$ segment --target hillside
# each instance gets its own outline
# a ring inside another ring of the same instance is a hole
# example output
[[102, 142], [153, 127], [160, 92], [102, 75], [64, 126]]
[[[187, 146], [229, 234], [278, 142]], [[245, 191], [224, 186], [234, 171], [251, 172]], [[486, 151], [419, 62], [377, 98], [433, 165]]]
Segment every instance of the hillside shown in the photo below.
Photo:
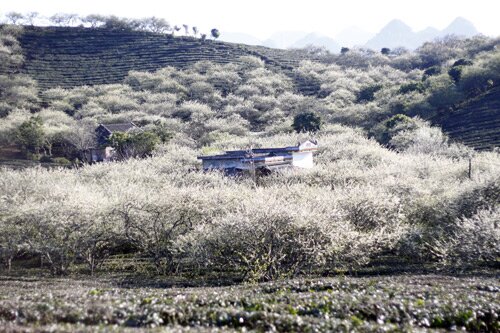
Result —
[[[337, 85], [331, 92], [320, 91], [321, 84], [328, 90], [329, 80], [338, 76], [340, 68], [333, 66], [330, 73], [319, 65], [318, 74], [310, 75], [310, 69], [304, 68], [302, 74], [297, 70], [301, 61], [306, 59], [319, 60], [320, 55], [312, 55], [304, 52], [222, 42], [210, 40], [203, 41], [192, 37], [174, 37], [146, 32], [100, 29], [57, 27], [26, 27], [19, 39], [25, 60], [20, 72], [27, 74], [36, 80], [41, 90], [57, 87], [72, 88], [76, 86], [121, 83], [130, 71], [154, 71], [167, 66], [184, 69], [199, 61], [206, 60], [217, 64], [240, 63], [241, 56], [254, 56], [263, 60], [267, 68], [276, 73], [284, 73], [293, 79], [289, 92], [318, 97], [317, 102], [330, 93], [335, 94], [342, 87]], [[432, 119], [433, 123], [441, 126], [452, 138], [479, 149], [484, 149], [499, 146], [499, 91], [495, 90], [488, 94], [480, 96], [452, 113], [442, 114]], [[342, 55], [322, 59], [332, 61], [344, 67], [356, 67], [373, 60], [357, 53], [353, 53], [348, 56]], [[372, 125], [378, 118], [373, 114], [360, 115], [355, 107], [351, 119], [356, 119], [355, 123], [351, 122], [345, 117], [341, 116], [332, 121], [367, 127]], [[345, 82], [352, 82], [357, 77], [351, 72], [345, 72]], [[258, 113], [263, 115], [269, 110], [255, 103]], [[342, 114], [348, 114], [348, 106], [342, 105]], [[346, 83], [345, 89], [353, 89], [356, 85]], [[288, 105], [283, 110], [287, 115], [292, 108]], [[376, 79], [380, 83], [383, 77], [388, 77], [386, 73]], [[393, 75], [406, 75], [402, 71]], [[332, 97], [335, 101], [339, 101], [339, 97]], [[254, 119], [246, 119], [256, 123]], [[248, 118], [248, 114], [241, 113]]]
[[500, 146], [500, 87], [496, 87], [485, 94], [463, 105], [450, 113], [442, 113], [433, 119], [433, 122], [441, 126], [444, 131], [453, 139], [480, 150], [487, 150]]
[[152, 71], [168, 66], [183, 68], [199, 61], [206, 60], [216, 63], [237, 62], [240, 56], [256, 56], [265, 61], [268, 67], [283, 70], [287, 73], [303, 59], [295, 53], [289, 51], [257, 46], [227, 43], [209, 40], [204, 41], [190, 37], [181, 37], [169, 38], [165, 35], [142, 32], [60, 27], [27, 28], [19, 39], [25, 55], [25, 64], [21, 71], [35, 78], [42, 89], [60, 86], [64, 87], [116, 83], [121, 82], [130, 70], [143, 71]]

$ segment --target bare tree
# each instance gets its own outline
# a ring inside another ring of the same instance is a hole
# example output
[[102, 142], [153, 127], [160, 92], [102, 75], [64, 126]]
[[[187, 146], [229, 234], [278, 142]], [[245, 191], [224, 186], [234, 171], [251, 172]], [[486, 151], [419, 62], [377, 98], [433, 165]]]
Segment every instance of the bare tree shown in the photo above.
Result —
[[64, 20], [62, 16], [64, 14], [55, 14], [49, 18], [50, 21], [56, 25], [62, 25], [63, 21]]
[[10, 12], [6, 14], [7, 21], [10, 23], [15, 25], [16, 24], [25, 17], [20, 13], [18, 12]]
[[173, 28], [172, 33], [173, 36], [174, 34], [174, 33], [179, 31], [182, 29], [177, 25], [176, 24]]
[[171, 30], [171, 26], [170, 25], [165, 19], [161, 18], [152, 17], [147, 19], [146, 20], [147, 24], [146, 25], [148, 29], [149, 30], [155, 33], [165, 33]]
[[76, 126], [66, 135], [66, 139], [79, 153], [82, 161], [87, 162], [87, 154], [90, 149], [96, 147], [96, 135], [94, 129], [96, 127], [89, 123], [83, 123]]
[[187, 24], [183, 24], [183, 28], [185, 29], [185, 34], [188, 35], [189, 35], [189, 26]]
[[111, 15], [111, 16], [106, 17], [105, 23], [104, 27], [108, 29], [117, 30], [133, 30], [135, 24], [137, 23], [132, 20]]
[[194, 26], [192, 28], [194, 36], [197, 37], [197, 36], [199, 32], [199, 31], [198, 27]]
[[51, 22], [52, 22], [59, 26], [70, 26], [74, 24], [79, 18], [80, 17], [76, 14], [71, 14], [59, 13], [54, 15], [49, 18]]
[[83, 19], [83, 22], [86, 23], [90, 24], [91, 29], [92, 28], [96, 28], [101, 26], [104, 25], [106, 21], [106, 17], [102, 15], [94, 14], [90, 14]]
[[39, 13], [37, 12], [29, 12], [25, 17], [26, 23], [27, 23], [32, 26], [34, 26], [35, 19], [39, 16]]

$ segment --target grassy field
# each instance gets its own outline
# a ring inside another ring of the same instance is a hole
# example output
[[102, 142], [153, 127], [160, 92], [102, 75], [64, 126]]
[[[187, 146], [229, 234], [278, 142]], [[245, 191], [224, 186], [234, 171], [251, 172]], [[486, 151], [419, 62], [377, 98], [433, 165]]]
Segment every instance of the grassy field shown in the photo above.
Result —
[[207, 286], [194, 288], [166, 287], [169, 281], [132, 282], [114, 277], [109, 279], [101, 278], [93, 280], [0, 277], [0, 330], [13, 332], [40, 331], [162, 331], [166, 330], [181, 331], [242, 331], [246, 330], [291, 332], [346, 331], [424, 331], [461, 330], [499, 332], [500, 328], [499, 316], [500, 312], [500, 284], [498, 278], [483, 276], [453, 277], [438, 275], [398, 275], [400, 276], [342, 277], [285, 280], [272, 283], [238, 285], [218, 287]]

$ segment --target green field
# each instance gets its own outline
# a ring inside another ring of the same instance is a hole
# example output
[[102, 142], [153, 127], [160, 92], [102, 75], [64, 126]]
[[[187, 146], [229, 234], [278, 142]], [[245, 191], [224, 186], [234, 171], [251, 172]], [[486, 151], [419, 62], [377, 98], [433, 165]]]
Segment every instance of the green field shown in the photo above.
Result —
[[500, 328], [499, 316], [500, 312], [500, 284], [498, 278], [486, 277], [453, 277], [438, 275], [402, 275], [389, 277], [342, 277], [286, 280], [270, 283], [215, 287], [171, 287], [169, 282], [160, 280], [135, 282], [114, 278], [93, 280], [30, 278], [13, 279], [5, 276], [0, 277], [0, 328], [10, 332], [44, 331], [88, 332], [93, 331], [150, 331], [214, 331], [225, 330], [244, 331], [317, 332], [340, 331], [377, 332], [462, 330], [499, 332]]

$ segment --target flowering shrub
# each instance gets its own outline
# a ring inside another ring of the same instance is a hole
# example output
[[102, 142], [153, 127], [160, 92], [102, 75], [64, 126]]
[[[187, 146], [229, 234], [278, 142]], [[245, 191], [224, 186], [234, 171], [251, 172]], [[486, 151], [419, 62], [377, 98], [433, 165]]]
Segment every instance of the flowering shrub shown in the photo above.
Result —
[[[315, 158], [316, 166], [311, 170], [287, 171], [257, 180], [228, 178], [217, 172], [202, 173], [196, 156], [202, 153], [176, 141], [163, 146], [151, 158], [88, 166], [77, 169], [52, 169], [0, 170], [0, 249], [6, 262], [22, 253], [42, 256], [54, 274], [66, 273], [77, 263], [87, 263], [90, 271], [95, 270], [106, 257], [125, 245], [151, 262], [155, 272], [189, 271], [198, 272], [209, 269], [221, 274], [234, 273], [247, 280], [266, 280], [308, 272], [361, 267], [388, 253], [399, 254], [412, 260], [449, 263], [451, 256], [459, 256], [470, 265], [495, 262], [495, 251], [486, 253], [486, 245], [479, 244], [484, 237], [495, 237], [498, 226], [494, 223], [498, 208], [499, 153], [479, 153], [475, 155], [472, 179], [468, 178], [468, 160], [457, 155], [435, 154], [409, 150], [396, 153], [365, 137], [360, 131], [340, 126], [328, 126], [316, 134], [320, 144]], [[289, 133], [272, 136], [234, 137], [220, 140], [203, 150], [213, 152], [235, 148], [291, 145], [306, 138], [305, 133]], [[463, 251], [456, 251], [454, 246], [474, 232]], [[474, 252], [474, 245], [482, 248], [480, 256], [466, 254]], [[489, 238], [488, 244], [496, 242], [496, 238]], [[455, 148], [444, 145], [443, 150]]]

